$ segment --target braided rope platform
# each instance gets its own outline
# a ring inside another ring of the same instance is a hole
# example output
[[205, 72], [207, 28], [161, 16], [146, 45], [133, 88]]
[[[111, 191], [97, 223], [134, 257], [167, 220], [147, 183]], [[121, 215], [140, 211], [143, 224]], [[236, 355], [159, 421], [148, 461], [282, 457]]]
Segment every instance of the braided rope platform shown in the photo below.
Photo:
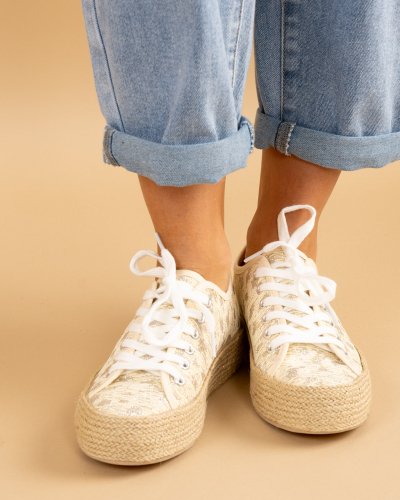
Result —
[[251, 399], [256, 410], [261, 417], [269, 423], [280, 428], [297, 433], [316, 434], [328, 434], [342, 432], [356, 428], [364, 422], [368, 416], [371, 402], [371, 387], [370, 376], [365, 358], [360, 354], [363, 370], [356, 380], [350, 383], [331, 387], [316, 387], [296, 386], [282, 382], [262, 372], [256, 365], [251, 350], [250, 355], [251, 378], [250, 385]]
[[93, 407], [87, 397], [87, 391], [93, 380], [89, 384], [82, 393], [77, 404], [75, 416], [75, 422], [79, 446], [85, 454], [93, 458], [104, 462], [121, 465], [143, 465], [160, 462], [173, 457], [185, 451], [194, 444], [201, 432], [204, 424], [207, 397], [227, 380], [241, 366], [246, 350], [246, 339], [242, 328], [235, 335], [220, 351], [214, 361], [199, 393], [192, 402], [182, 407], [170, 411], [144, 417], [122, 417], [101, 412]]

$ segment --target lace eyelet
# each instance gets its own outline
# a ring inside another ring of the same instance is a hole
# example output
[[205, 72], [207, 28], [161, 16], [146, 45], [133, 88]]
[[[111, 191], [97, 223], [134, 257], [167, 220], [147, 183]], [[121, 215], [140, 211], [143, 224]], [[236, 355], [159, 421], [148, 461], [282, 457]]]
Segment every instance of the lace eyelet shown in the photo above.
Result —
[[208, 303], [206, 305], [207, 308], [210, 308], [212, 305], [212, 300], [210, 296], [208, 298]]
[[199, 325], [200, 324], [204, 323], [205, 319], [204, 313], [203, 312], [201, 313], [202, 315], [200, 319], [201, 320], [198, 320]]
[[185, 350], [185, 351], [187, 354], [192, 355], [194, 353], [194, 349], [192, 345], [190, 345], [188, 349]]
[[264, 336], [264, 337], [268, 337], [269, 336], [268, 332], [268, 328], [266, 331], [265, 329]]
[[271, 352], [275, 351], [275, 349], [272, 349], [271, 345], [268, 346], [268, 351]]
[[187, 370], [189, 369], [190, 365], [188, 361], [186, 359], [184, 363], [180, 365], [182, 369]]
[[181, 386], [185, 384], [185, 379], [182, 375], [180, 378], [181, 379], [174, 379], [174, 381], [176, 384]]
[[265, 322], [266, 322], [266, 316], [265, 314], [262, 318], [262, 321]]
[[261, 284], [260, 283], [257, 287], [257, 293], [261, 293], [262, 291], [260, 289]]
[[263, 300], [261, 300], [259, 306], [260, 309], [265, 307], [263, 303]]
[[191, 336], [194, 339], [198, 339], [199, 337], [199, 333], [197, 329], [196, 328]]

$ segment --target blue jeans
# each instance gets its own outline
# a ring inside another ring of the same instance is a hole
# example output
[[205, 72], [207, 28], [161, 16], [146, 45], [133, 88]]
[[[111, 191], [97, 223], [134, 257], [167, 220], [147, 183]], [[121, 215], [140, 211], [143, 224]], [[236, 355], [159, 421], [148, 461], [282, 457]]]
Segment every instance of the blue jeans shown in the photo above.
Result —
[[[150, 178], [160, 185], [182, 186], [201, 183], [215, 183], [231, 172], [244, 167], [253, 146], [263, 149], [273, 147], [286, 155], [290, 154], [325, 167], [347, 170], [383, 166], [400, 158], [400, 0], [256, 0], [220, 0], [82, 0], [97, 92], [106, 124], [103, 145], [104, 161]], [[257, 91], [259, 103], [254, 130], [249, 120], [241, 115], [242, 99], [252, 46], [254, 28]]]

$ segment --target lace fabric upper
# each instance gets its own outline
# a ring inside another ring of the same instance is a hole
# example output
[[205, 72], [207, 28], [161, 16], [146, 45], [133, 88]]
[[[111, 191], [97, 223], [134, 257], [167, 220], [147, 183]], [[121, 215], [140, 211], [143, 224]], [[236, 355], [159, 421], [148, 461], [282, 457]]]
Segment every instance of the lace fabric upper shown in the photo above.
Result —
[[[269, 346], [270, 350], [274, 350], [287, 343], [307, 343], [316, 344], [324, 348], [328, 345], [334, 345], [346, 352], [344, 344], [339, 339], [332, 322], [337, 318], [329, 303], [335, 297], [336, 285], [332, 280], [319, 276], [315, 268], [307, 265], [297, 249], [314, 227], [316, 212], [314, 208], [309, 206], [294, 206], [283, 209], [278, 218], [279, 241], [268, 244], [261, 251], [244, 260], [248, 262], [262, 253], [268, 253], [279, 247], [283, 249], [286, 257], [284, 261], [274, 262], [269, 268], [263, 267], [256, 269], [255, 278], [265, 277], [274, 278], [258, 286], [258, 291], [270, 291], [278, 293], [261, 300], [260, 307], [281, 306], [266, 313], [264, 319], [265, 323], [276, 318], [278, 322], [265, 330], [265, 336], [276, 336]], [[312, 214], [310, 219], [304, 224], [290, 237], [288, 230], [285, 213], [306, 207]], [[311, 306], [320, 306], [315, 309]]]
[[[236, 279], [253, 343], [254, 355], [267, 370], [281, 377], [297, 378], [300, 384], [306, 377], [309, 383], [319, 384], [317, 378], [313, 381], [313, 371], [320, 370], [321, 380], [331, 372], [332, 383], [348, 381], [362, 372], [358, 354], [348, 337], [329, 303], [335, 297], [336, 285], [332, 280], [319, 276], [314, 263], [298, 250], [298, 247], [311, 231], [314, 225], [316, 212], [313, 207], [301, 205], [286, 208], [279, 214], [278, 221], [279, 241], [268, 244], [261, 251], [245, 260], [247, 271], [237, 274]], [[285, 213], [299, 209], [308, 209], [312, 217], [289, 237]], [[316, 363], [312, 369], [311, 359]], [[255, 265], [250, 265], [254, 259]], [[262, 265], [262, 261], [269, 265]]]
[[[146, 416], [167, 411], [190, 402], [200, 390], [214, 358], [213, 354], [238, 332], [240, 325], [239, 305], [231, 283], [226, 293], [194, 272], [185, 270], [177, 270], [172, 255], [164, 249], [160, 240], [161, 256], [151, 252], [138, 252], [131, 261], [131, 271], [141, 276], [152, 276], [156, 278], [144, 295], [144, 301], [103, 367], [97, 374], [87, 392], [87, 397], [98, 411], [123, 416]], [[139, 268], [139, 262], [146, 256], [156, 258], [161, 265], [143, 273]]]
[[[180, 338], [185, 333], [196, 339], [199, 335], [198, 330], [188, 322], [189, 318], [194, 318], [199, 323], [205, 322], [210, 333], [212, 354], [216, 356], [215, 341], [215, 320], [209, 309], [211, 305], [211, 298], [204, 293], [195, 291], [193, 286], [185, 281], [177, 280], [175, 260], [171, 254], [163, 245], [160, 239], [156, 233], [157, 240], [161, 250], [161, 256], [152, 251], [140, 251], [132, 259], [130, 267], [133, 273], [139, 276], [151, 276], [160, 279], [160, 285], [154, 290], [147, 290], [144, 295], [143, 301], [152, 300], [150, 308], [139, 308], [136, 316], [142, 316], [141, 323], [131, 322], [127, 331], [139, 334], [139, 339], [126, 338], [122, 343], [120, 352], [115, 356], [115, 361], [109, 369], [107, 379], [99, 386], [94, 388], [90, 394], [90, 398], [111, 383], [125, 371], [147, 371], [159, 376], [164, 371], [172, 376], [176, 384], [183, 385], [186, 381], [181, 371], [190, 368], [187, 360], [169, 349], [180, 350], [192, 354], [194, 350], [193, 346], [187, 341]], [[141, 271], [138, 265], [140, 260], [147, 256], [155, 258], [161, 265], [146, 271]], [[197, 305], [198, 309], [187, 307], [186, 302], [190, 300]], [[178, 370], [172, 363], [178, 364], [182, 370]]]

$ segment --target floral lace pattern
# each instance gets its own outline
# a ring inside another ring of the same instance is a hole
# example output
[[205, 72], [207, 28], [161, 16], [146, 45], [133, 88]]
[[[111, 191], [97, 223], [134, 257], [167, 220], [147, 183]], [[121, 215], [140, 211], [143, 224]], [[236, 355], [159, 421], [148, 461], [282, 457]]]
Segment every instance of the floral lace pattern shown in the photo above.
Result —
[[[171, 410], [170, 404], [167, 398], [159, 374], [142, 371], [125, 371], [112, 383], [90, 398], [91, 402], [96, 409], [100, 411], [126, 417], [133, 416], [145, 416]], [[181, 370], [185, 378], [185, 385], [179, 385], [175, 383], [173, 377], [167, 376], [173, 394], [179, 407], [192, 400], [199, 392], [210, 368], [213, 358], [211, 352], [210, 337], [206, 323], [199, 323], [191, 317], [188, 322], [200, 332], [197, 340], [184, 333], [181, 338], [187, 341], [192, 345], [194, 350], [193, 354], [189, 354], [180, 349], [170, 348], [171, 352], [175, 352], [188, 361], [190, 367], [186, 370]], [[215, 337], [217, 352], [231, 338], [237, 333], [240, 327], [240, 310], [236, 295], [233, 290], [229, 299], [225, 299], [213, 288], [206, 288], [201, 290], [212, 298], [210, 308], [216, 324]], [[122, 342], [127, 338], [133, 339], [135, 335], [127, 329], [117, 344], [106, 363], [97, 375], [88, 392], [100, 386], [108, 376], [108, 371], [115, 361], [115, 358], [120, 351]], [[199, 281], [178, 271], [178, 279], [187, 282], [195, 287], [201, 283], [199, 275]], [[135, 322], [140, 321], [137, 315]], [[170, 307], [164, 303], [162, 307]], [[192, 303], [189, 307], [196, 308]]]
[[[275, 362], [279, 354], [279, 350], [269, 351], [268, 346], [276, 335], [267, 338], [263, 335], [266, 329], [278, 321], [277, 318], [266, 323], [262, 317], [276, 306], [260, 307], [260, 303], [265, 297], [272, 296], [275, 292], [270, 291], [258, 292], [257, 288], [259, 284], [267, 282], [267, 277], [255, 278], [254, 274], [257, 268], [264, 267], [269, 264], [285, 260], [285, 255], [280, 247], [269, 254], [256, 259], [245, 266], [243, 272], [236, 272], [234, 281], [240, 305], [246, 321], [253, 352], [255, 363], [262, 371], [267, 372]], [[290, 344], [286, 355], [274, 375], [277, 379], [293, 385], [320, 386], [332, 386], [352, 382], [358, 375], [335, 354], [313, 344]], [[345, 344], [351, 364], [357, 369], [361, 371], [361, 363], [359, 355], [340, 322], [334, 325], [340, 340]], [[291, 284], [290, 280], [281, 280], [282, 283]], [[299, 300], [297, 296], [290, 295], [290, 299]], [[292, 310], [291, 314], [303, 314]]]

